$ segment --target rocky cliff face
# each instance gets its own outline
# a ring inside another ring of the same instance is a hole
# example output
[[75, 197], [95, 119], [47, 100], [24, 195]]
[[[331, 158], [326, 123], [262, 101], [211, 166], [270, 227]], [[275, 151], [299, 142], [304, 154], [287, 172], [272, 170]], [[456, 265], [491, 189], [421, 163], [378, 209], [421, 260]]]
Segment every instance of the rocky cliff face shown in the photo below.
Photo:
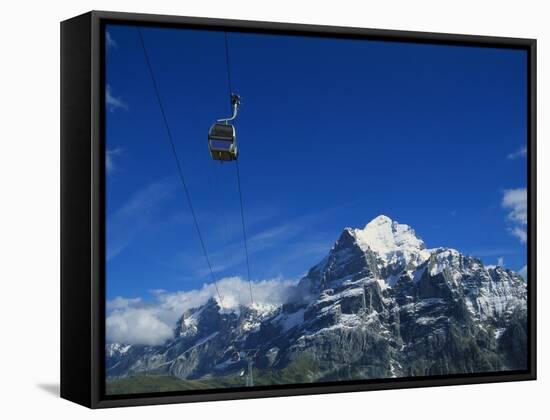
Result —
[[363, 229], [346, 228], [327, 255], [301, 279], [287, 303], [279, 306], [263, 306], [241, 307], [239, 311], [222, 310], [214, 299], [184, 314], [174, 328], [174, 337], [161, 346], [127, 346], [122, 343], [109, 343], [106, 350], [107, 376], [112, 378], [144, 374], [172, 375], [184, 379], [240, 375], [250, 358], [259, 371], [286, 372], [293, 368], [292, 382], [305, 382], [341, 379], [378, 378], [482, 372], [526, 368], [527, 285], [519, 274], [499, 267], [485, 267], [481, 261], [447, 248], [428, 249], [409, 226], [398, 223], [380, 215]]

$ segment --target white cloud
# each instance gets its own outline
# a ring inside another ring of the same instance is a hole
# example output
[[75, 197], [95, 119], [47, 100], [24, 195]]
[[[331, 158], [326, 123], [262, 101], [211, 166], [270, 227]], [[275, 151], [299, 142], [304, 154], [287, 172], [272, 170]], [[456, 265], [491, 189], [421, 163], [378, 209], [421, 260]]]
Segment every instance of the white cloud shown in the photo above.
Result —
[[105, 161], [105, 166], [107, 174], [111, 174], [112, 172], [116, 167], [115, 163], [114, 162], [114, 156], [119, 155], [123, 152], [123, 150], [119, 148], [111, 150], [106, 150]]
[[111, 90], [110, 85], [107, 85], [105, 95], [106, 93], [106, 105], [109, 112], [113, 112], [117, 109], [122, 109], [127, 110], [128, 108], [127, 104], [123, 102], [120, 98], [113, 96]]
[[105, 35], [105, 40], [107, 49], [112, 48], [116, 48], [118, 44], [117, 43], [112, 37], [110, 33], [107, 31]]
[[[178, 318], [183, 311], [202, 305], [212, 298], [219, 302], [219, 300], [214, 283], [205, 284], [199, 289], [171, 293], [167, 292], [162, 292], [157, 295], [157, 299], [163, 306], [173, 308], [178, 308]], [[252, 289], [254, 300], [254, 305], [263, 305], [267, 304], [278, 305], [287, 301], [296, 283], [294, 280], [287, 280], [277, 278], [265, 280], [252, 281]], [[218, 281], [217, 285], [223, 300], [223, 310], [238, 310], [240, 306], [250, 306], [250, 286], [247, 280], [235, 276], [224, 278]]]
[[[153, 291], [154, 298], [152, 302], [145, 302], [138, 298], [129, 299], [118, 297], [107, 303], [108, 314], [106, 324], [107, 341], [129, 344], [141, 344], [150, 345], [161, 344], [172, 336], [176, 322], [186, 310], [202, 305], [212, 298], [219, 302], [214, 284], [204, 284], [202, 288], [188, 291], [172, 292], [167, 292], [160, 290]], [[265, 280], [252, 282], [252, 287], [254, 299], [254, 306], [273, 305], [278, 305], [286, 302], [296, 282], [288, 280], [276, 279]], [[250, 306], [249, 282], [235, 276], [218, 280], [218, 287], [223, 299], [223, 310], [234, 311], [239, 309], [239, 305]]]
[[516, 226], [517, 227], [509, 228], [509, 232], [513, 235], [520, 240], [520, 242], [524, 244], [525, 243], [527, 242], [527, 234], [526, 229], [522, 227]]
[[106, 320], [107, 338], [108, 342], [120, 342], [130, 344], [141, 344], [150, 345], [161, 344], [173, 334], [172, 329], [158, 318], [156, 311], [146, 308], [129, 308], [122, 311], [116, 311], [109, 315]]
[[527, 281], [528, 276], [528, 269], [526, 264], [525, 266], [521, 268], [518, 272], [523, 278], [523, 279]]
[[508, 217], [511, 221], [522, 224], [527, 224], [527, 192], [526, 188], [519, 188], [517, 189], [505, 190], [504, 193], [502, 204], [505, 208], [511, 209], [511, 211], [508, 215]]
[[119, 296], [107, 302], [107, 311], [115, 310], [120, 309], [125, 309], [138, 304], [142, 301], [141, 298], [124, 298]]
[[509, 228], [510, 233], [518, 238], [521, 243], [525, 243], [527, 239], [527, 188], [519, 188], [515, 189], [505, 190], [502, 201], [502, 205], [504, 208], [509, 210], [507, 217], [511, 225]]
[[525, 158], [527, 155], [527, 148], [526, 146], [522, 146], [522, 147], [514, 152], [507, 155], [507, 159], [513, 160], [521, 158]]

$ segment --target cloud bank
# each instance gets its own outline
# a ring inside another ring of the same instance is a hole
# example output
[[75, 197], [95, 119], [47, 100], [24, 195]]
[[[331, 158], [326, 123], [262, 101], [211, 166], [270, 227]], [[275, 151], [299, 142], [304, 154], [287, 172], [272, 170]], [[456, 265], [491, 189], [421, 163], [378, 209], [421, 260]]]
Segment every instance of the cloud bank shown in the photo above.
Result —
[[[152, 290], [153, 300], [147, 303], [140, 298], [130, 298], [119, 297], [107, 302], [107, 309], [106, 328], [107, 342], [114, 342], [128, 344], [159, 345], [163, 343], [173, 335], [173, 330], [177, 321], [186, 310], [202, 305], [212, 298], [219, 302], [214, 284], [204, 284], [202, 288], [188, 291], [168, 292], [161, 290]], [[295, 281], [279, 279], [264, 280], [252, 282], [252, 287], [255, 307], [270, 305], [279, 305], [287, 301], [296, 283]], [[232, 311], [238, 310], [240, 305], [250, 306], [249, 282], [238, 277], [229, 277], [218, 281], [218, 287], [223, 300], [223, 310]]]
[[527, 188], [519, 188], [515, 189], [505, 190], [502, 201], [502, 206], [509, 211], [507, 218], [511, 225], [509, 228], [510, 233], [517, 237], [521, 243], [525, 243], [527, 239]]

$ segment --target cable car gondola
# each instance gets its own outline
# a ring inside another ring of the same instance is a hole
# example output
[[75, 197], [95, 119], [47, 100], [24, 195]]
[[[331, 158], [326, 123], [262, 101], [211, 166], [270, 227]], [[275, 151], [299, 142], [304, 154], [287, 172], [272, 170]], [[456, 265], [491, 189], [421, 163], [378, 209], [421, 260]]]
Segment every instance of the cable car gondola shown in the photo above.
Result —
[[233, 110], [233, 115], [230, 117], [217, 120], [211, 127], [208, 134], [208, 143], [210, 152], [212, 159], [220, 161], [220, 162], [237, 160], [238, 152], [235, 128], [230, 122], [236, 119], [240, 103], [240, 99], [239, 95], [233, 94], [231, 96], [231, 102]]

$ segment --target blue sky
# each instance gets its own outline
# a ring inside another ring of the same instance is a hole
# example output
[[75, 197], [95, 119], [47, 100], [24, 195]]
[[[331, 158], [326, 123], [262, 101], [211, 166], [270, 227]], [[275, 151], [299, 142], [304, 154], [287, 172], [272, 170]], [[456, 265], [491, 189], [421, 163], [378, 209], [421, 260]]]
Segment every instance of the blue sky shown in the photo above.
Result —
[[[244, 100], [236, 125], [240, 151], [239, 161], [253, 279], [297, 279], [324, 256], [345, 226], [362, 227], [380, 213], [412, 226], [429, 247], [448, 246], [479, 257], [487, 264], [501, 263], [517, 271], [526, 265], [525, 227], [527, 66], [525, 51], [389, 42], [232, 33], [228, 34], [233, 88]], [[106, 138], [107, 152], [107, 299], [119, 296], [146, 298], [154, 288], [170, 291], [197, 289], [210, 279], [175, 165], [135, 27], [108, 25], [106, 78], [107, 86]], [[246, 275], [235, 165], [212, 162], [207, 149], [207, 131], [213, 121], [229, 112], [223, 32], [143, 27], [142, 31], [204, 238], [217, 278]]]

